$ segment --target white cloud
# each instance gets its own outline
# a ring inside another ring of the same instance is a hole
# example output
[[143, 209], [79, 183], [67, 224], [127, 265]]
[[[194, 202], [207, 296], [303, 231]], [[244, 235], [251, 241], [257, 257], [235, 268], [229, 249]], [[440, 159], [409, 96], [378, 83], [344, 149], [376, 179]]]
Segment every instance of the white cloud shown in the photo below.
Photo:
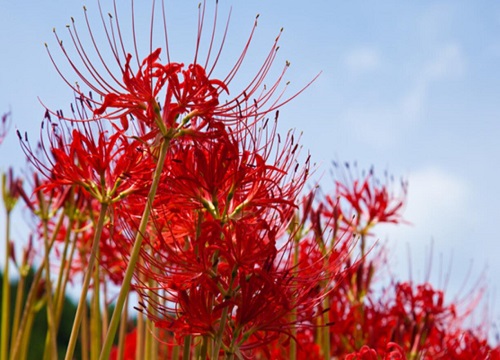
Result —
[[460, 46], [455, 43], [449, 43], [442, 46], [431, 59], [422, 65], [420, 71], [416, 71], [410, 86], [406, 89], [401, 89], [401, 96], [393, 100], [386, 100], [386, 103], [378, 104], [363, 104], [355, 103], [346, 109], [341, 117], [345, 125], [350, 127], [361, 142], [376, 148], [391, 148], [399, 145], [406, 132], [410, 131], [413, 125], [421, 120], [425, 108], [429, 90], [434, 83], [445, 80], [459, 77], [466, 71], [465, 59]]
[[422, 231], [428, 233], [428, 237], [434, 235], [456, 229], [459, 224], [464, 225], [462, 222], [467, 220], [464, 216], [464, 209], [467, 209], [467, 205], [469, 194], [469, 190], [467, 184], [460, 178], [456, 177], [442, 169], [435, 167], [422, 169], [409, 176], [410, 184], [408, 202], [408, 206], [406, 210], [406, 217], [418, 228]]
[[[403, 217], [412, 225], [381, 226], [377, 235], [382, 241], [389, 240], [388, 250], [395, 267], [396, 273], [403, 278], [408, 278], [410, 267], [415, 281], [427, 281], [429, 276], [435, 280], [439, 286], [443, 286], [444, 277], [448, 274], [447, 264], [452, 261], [452, 272], [451, 285], [457, 290], [467, 276], [468, 264], [472, 258], [481, 259], [473, 240], [468, 238], [467, 234], [477, 225], [477, 219], [471, 214], [473, 190], [465, 180], [439, 167], [432, 166], [417, 170], [408, 176], [409, 184], [407, 204]], [[447, 269], [439, 269], [443, 264]], [[410, 259], [408, 264], [408, 250]]]
[[359, 75], [377, 69], [380, 65], [381, 61], [380, 59], [380, 55], [378, 50], [370, 47], [361, 47], [354, 49], [347, 53], [344, 59], [345, 65], [352, 74]]

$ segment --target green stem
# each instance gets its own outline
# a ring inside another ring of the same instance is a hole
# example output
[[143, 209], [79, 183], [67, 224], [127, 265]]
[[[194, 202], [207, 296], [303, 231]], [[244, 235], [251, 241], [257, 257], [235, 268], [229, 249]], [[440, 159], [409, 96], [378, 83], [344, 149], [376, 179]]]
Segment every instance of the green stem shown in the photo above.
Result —
[[42, 265], [37, 271], [34, 276], [33, 280], [24, 308], [23, 313], [19, 327], [14, 344], [11, 349], [10, 360], [16, 360], [21, 358], [23, 339], [25, 335], [29, 330], [28, 329], [29, 322], [33, 309], [36, 304], [35, 302], [38, 291], [38, 286], [40, 282], [42, 275], [44, 267]]
[[33, 308], [29, 310], [29, 314], [27, 320], [25, 330], [26, 330], [22, 335], [22, 346], [20, 356], [15, 360], [23, 360], [27, 359], [27, 357], [29, 346], [35, 316], [38, 311], [39, 310], [34, 307]]
[[207, 336], [203, 336], [203, 340], [200, 352], [200, 360], [204, 360], [207, 358], [208, 352], [208, 345], [210, 338]]
[[82, 319], [80, 335], [81, 353], [81, 359], [84, 360], [89, 360], [90, 357], [89, 352], [90, 347], [89, 330], [89, 326], [88, 305], [86, 301], [83, 306], [83, 315]]
[[12, 350], [14, 347], [15, 339], [14, 334], [17, 334], [18, 329], [19, 329], [21, 313], [21, 308], [24, 296], [24, 290], [25, 286], [26, 274], [24, 271], [24, 268], [27, 267], [26, 259], [24, 259], [22, 264], [18, 282], [17, 287], [16, 300], [13, 320], [13, 324], [11, 334], [12, 334], [11, 339], [10, 349]]
[[[153, 321], [149, 319], [146, 319], [144, 337], [145, 335], [145, 347], [144, 358], [151, 359], [158, 357], [158, 346], [157, 348], [158, 340], [158, 333], [157, 329], [154, 325]], [[148, 296], [153, 302], [157, 302], [157, 296], [153, 290], [157, 285], [153, 279], [149, 279], [148, 283], [150, 290], [148, 290], [149, 295]], [[148, 303], [148, 314], [156, 315], [155, 310], [153, 304], [150, 300]]]
[[191, 346], [192, 335], [186, 335], [184, 339], [183, 358], [181, 359], [185, 360], [189, 360], [190, 356]]
[[325, 297], [323, 301], [323, 308], [325, 312], [323, 313], [322, 336], [322, 347], [323, 355], [326, 360], [330, 359], [331, 346], [330, 343], [330, 314], [329, 309], [330, 305], [329, 298]]
[[11, 249], [11, 245], [9, 240], [10, 236], [10, 211], [6, 211], [6, 232], [5, 239], [6, 237], [5, 258], [3, 279], [2, 296], [2, 313], [1, 334], [0, 357], [1, 360], [7, 360], [8, 352], [8, 347], [10, 331], [9, 332], [10, 304], [10, 292], [9, 269], [9, 260]]
[[[94, 360], [98, 359], [99, 354], [101, 345], [102, 331], [102, 321], [100, 307], [100, 295], [99, 286], [100, 282], [99, 267], [98, 265], [94, 267], [94, 287], [92, 296], [91, 313], [90, 323], [91, 333], [91, 359]], [[96, 256], [98, 260], [100, 257], [100, 252], [98, 247]]]
[[43, 266], [45, 273], [46, 280], [45, 283], [45, 295], [47, 303], [46, 305], [48, 328], [48, 335], [50, 339], [48, 348], [49, 358], [55, 360], [58, 358], [56, 338], [57, 334], [55, 323], [55, 319], [53, 302], [52, 287], [50, 265], [49, 256], [52, 245], [52, 241], [49, 240], [48, 230], [49, 212], [45, 207], [45, 200], [39, 191], [39, 199], [44, 233], [43, 237], [44, 243], [44, 262]]
[[[67, 349], [65, 360], [69, 360], [73, 359], [73, 355], [77, 341], [78, 335], [83, 314], [83, 308], [85, 304], [90, 281], [93, 274], [93, 269], [96, 257], [99, 247], [100, 240], [109, 204], [105, 203], [102, 203], [93, 241], [87, 270], [85, 274], [82, 290], [74, 320], [70, 338]], [[97, 283], [94, 287], [98, 287]]]
[[176, 360], [180, 359], [179, 358], [179, 356], [180, 346], [178, 345], [174, 345], [172, 351], [172, 355], [171, 359]]
[[[71, 231], [67, 231], [64, 241], [64, 248], [62, 254], [60, 267], [57, 284], [53, 299], [55, 300], [54, 307], [55, 327], [56, 331], [58, 331], [60, 323], [63, 307], [64, 298], [67, 281], [66, 273], [71, 270], [70, 267], [66, 266], [68, 262], [68, 251], [70, 243]], [[46, 339], [45, 347], [44, 360], [48, 359], [50, 355], [50, 334], [47, 334]], [[65, 217], [61, 216], [58, 224], [54, 232], [57, 233]], [[71, 219], [68, 225], [68, 229], [71, 229], [73, 225], [73, 219]], [[72, 257], [72, 252], [70, 252], [70, 257]]]
[[227, 319], [228, 311], [228, 306], [225, 306], [222, 311], [219, 327], [216, 336], [214, 343], [212, 354], [212, 359], [218, 359], [219, 354], [223, 339], [223, 335], [225, 328]]
[[144, 316], [142, 313], [138, 313], [137, 316], [136, 337], [136, 341], [135, 358], [136, 360], [140, 360], [144, 359], [144, 341], [145, 325], [145, 321]]
[[127, 324], [128, 314], [128, 298], [127, 296], [126, 303], [123, 313], [122, 314], [122, 318], [120, 324], [119, 334], [118, 347], [118, 355], [117, 359], [122, 360], [124, 355], [124, 348]]
[[125, 301], [128, 296], [131, 282], [137, 261], [138, 261], [143, 239], [143, 235], [146, 230], [153, 203], [156, 193], [158, 187], [170, 142], [170, 138], [165, 138], [160, 147], [160, 153], [155, 171], [153, 177], [153, 181], [147, 199], [147, 203], [143, 213], [130, 258], [117, 301], [110, 323], [109, 327], [100, 357], [100, 360], [107, 360], [109, 357], [123, 309]]
[[[297, 360], [297, 329], [294, 324], [297, 322], [297, 311], [295, 307], [291, 313], [291, 322], [294, 326], [292, 327], [291, 332], [293, 338], [290, 342], [290, 349], [289, 356], [290, 360]], [[299, 240], [294, 238], [294, 240], [293, 266], [294, 274], [296, 273], [299, 261]]]

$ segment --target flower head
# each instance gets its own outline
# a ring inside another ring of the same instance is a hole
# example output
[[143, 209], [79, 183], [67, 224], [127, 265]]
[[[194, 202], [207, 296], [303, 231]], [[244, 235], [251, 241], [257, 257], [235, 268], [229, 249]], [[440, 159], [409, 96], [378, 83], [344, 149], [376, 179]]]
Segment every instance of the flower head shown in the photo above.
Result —
[[[351, 169], [350, 163], [346, 163], [344, 175], [338, 177], [335, 181], [336, 190], [334, 196], [327, 196], [324, 211], [325, 216], [330, 217], [336, 224], [340, 222], [341, 226], [345, 231], [363, 235], [368, 235], [371, 228], [378, 223], [392, 223], [396, 224], [402, 222], [402, 213], [405, 204], [407, 191], [407, 182], [401, 181], [401, 189], [399, 194], [395, 193], [392, 187], [393, 180], [387, 175], [384, 183], [376, 177], [373, 169], [371, 169], [365, 174], [358, 175], [353, 172], [356, 168]], [[335, 162], [335, 168], [339, 167]]]
[[[108, 25], [101, 9], [101, 17], [107, 39], [107, 45], [99, 46], [85, 9], [88, 32], [93, 44], [87, 49], [73, 19], [68, 29], [77, 57], [71, 56], [56, 32], [56, 38], [64, 55], [82, 83], [94, 94], [87, 94], [82, 86], [73, 84], [56, 64], [59, 72], [77, 95], [77, 101], [91, 109], [94, 118], [120, 119], [124, 123], [128, 123], [130, 116], [138, 121], [142, 131], [152, 137], [159, 133], [163, 136], [172, 136], [180, 129], [197, 132], [217, 122], [230, 123], [256, 121], [263, 118], [298, 94], [285, 98], [279, 86], [290, 63], [285, 64], [282, 73], [271, 83], [265, 84], [277, 52], [279, 36], [277, 37], [257, 74], [248, 85], [238, 92], [230, 91], [230, 85], [242, 67], [257, 24], [256, 20], [240, 56], [226, 74], [220, 77], [213, 77], [222, 53], [227, 35], [227, 25], [218, 46], [216, 40], [218, 11], [215, 5], [213, 27], [210, 31], [208, 48], [204, 60], [201, 45], [205, 30], [206, 7], [204, 2], [199, 8], [197, 40], [193, 59], [186, 64], [174, 61], [170, 53], [165, 8], [162, 0], [160, 9], [153, 8], [149, 47], [145, 56], [139, 54], [140, 41], [133, 20], [132, 49], [127, 50], [124, 46], [127, 41], [124, 30], [120, 26], [120, 15], [115, 4], [113, 14], [109, 16]], [[154, 45], [153, 35], [159, 28], [164, 38], [164, 45], [160, 47]], [[110, 49], [114, 62], [105, 61], [103, 54]], [[234, 94], [227, 98], [222, 98], [223, 93], [229, 95], [229, 91]], [[49, 53], [55, 65], [56, 60], [50, 51]], [[132, 17], [134, 18], [134, 4], [132, 0]], [[162, 20], [157, 21], [158, 13]]]

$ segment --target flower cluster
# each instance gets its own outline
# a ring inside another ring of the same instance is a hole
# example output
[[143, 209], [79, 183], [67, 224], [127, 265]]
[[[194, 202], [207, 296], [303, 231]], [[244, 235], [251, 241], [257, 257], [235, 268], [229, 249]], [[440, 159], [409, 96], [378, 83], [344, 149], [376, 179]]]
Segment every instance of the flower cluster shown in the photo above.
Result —
[[[239, 91], [233, 89], [257, 26], [256, 20], [240, 56], [224, 76], [215, 76], [227, 34], [227, 25], [217, 51], [217, 1], [205, 57], [202, 42], [208, 10], [205, 3], [200, 4], [197, 40], [193, 59], [186, 63], [172, 61], [167, 39], [165, 9], [152, 8], [154, 17], [160, 12], [166, 46], [154, 47], [152, 35], [145, 55], [140, 55], [141, 42], [133, 25], [132, 49], [129, 53], [116, 2], [109, 20], [100, 12], [108, 45], [100, 47], [85, 9], [88, 34], [82, 37], [73, 20], [68, 29], [75, 57], [55, 32], [59, 49], [79, 80], [75, 85], [63, 71], [52, 51], [48, 54], [76, 96], [69, 115], [47, 109], [38, 146], [32, 147], [26, 135], [18, 134], [22, 149], [30, 160], [29, 193], [10, 172], [1, 186], [8, 215], [21, 197], [31, 215], [33, 235], [18, 265], [7, 230], [6, 273], [11, 258], [20, 270], [20, 285], [10, 333], [7, 295], [3, 291], [1, 358], [26, 359], [35, 314], [44, 307], [48, 326], [44, 359], [56, 359], [64, 297], [71, 282], [81, 291], [70, 337], [64, 352], [67, 360], [75, 358], [79, 344], [84, 359], [340, 359], [441, 359], [500, 358], [500, 349], [489, 345], [484, 334], [462, 326], [465, 316], [455, 303], [446, 303], [445, 294], [426, 283], [392, 281], [381, 297], [372, 286], [382, 266], [380, 251], [370, 242], [378, 223], [400, 224], [406, 199], [406, 182], [396, 196], [391, 181], [380, 182], [373, 171], [355, 177], [347, 164], [343, 176], [336, 176], [333, 193], [320, 197], [318, 191], [303, 195], [311, 171], [310, 158], [301, 153], [300, 139], [292, 130], [282, 136], [278, 131], [279, 108], [303, 90], [286, 97], [283, 82], [289, 62], [269, 81], [278, 48], [278, 34], [256, 75]], [[25, 268], [34, 270], [31, 289], [24, 295]], [[0, 143], [9, 119], [5, 115], [0, 124]], [[92, 39], [90, 50], [84, 46], [84, 37]], [[105, 60], [107, 51], [112, 53], [111, 61]]]

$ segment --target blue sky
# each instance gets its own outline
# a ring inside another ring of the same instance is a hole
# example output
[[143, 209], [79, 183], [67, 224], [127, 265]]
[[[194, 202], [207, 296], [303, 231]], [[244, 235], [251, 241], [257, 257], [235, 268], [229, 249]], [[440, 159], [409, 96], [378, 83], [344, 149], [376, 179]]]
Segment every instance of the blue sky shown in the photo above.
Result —
[[[434, 251], [435, 278], [439, 277], [439, 253], [446, 261], [453, 260], [450, 288], [456, 289], [462, 284], [473, 261], [473, 275], [478, 276], [487, 265], [491, 302], [499, 303], [500, 264], [497, 259], [500, 252], [500, 186], [500, 3], [493, 1], [429, 1], [409, 2], [395, 1], [373, 2], [319, 0], [310, 2], [277, 0], [233, 1], [220, 0], [221, 23], [231, 4], [233, 11], [227, 48], [228, 58], [237, 54], [251, 28], [255, 14], [260, 13], [259, 24], [248, 67], [252, 70], [253, 59], [260, 59], [269, 48], [280, 28], [284, 27], [276, 69], [288, 59], [291, 63], [287, 77], [296, 91], [321, 71], [319, 79], [280, 112], [281, 129], [295, 128], [303, 132], [302, 143], [319, 166], [316, 176], [324, 174], [320, 182], [327, 188], [330, 182], [329, 169], [331, 160], [357, 162], [361, 168], [374, 167], [381, 176], [386, 169], [397, 177], [403, 176], [409, 180], [409, 197], [405, 217], [413, 225], [385, 229], [380, 235], [381, 241], [389, 240], [390, 255], [403, 279], [408, 276], [407, 246], [410, 250], [415, 280], [423, 280], [431, 241]], [[0, 0], [0, 112], [12, 111], [14, 127], [29, 133], [34, 143], [44, 111], [37, 98], [54, 108], [66, 108], [73, 94], [60, 79], [46, 55], [45, 42], [57, 53], [51, 28], [56, 27], [66, 42], [65, 26], [73, 15], [80, 29], [84, 27], [82, 2], [57, 0], [52, 2]], [[173, 60], [188, 62], [192, 53], [197, 1], [167, 1], [170, 39], [174, 46]], [[13, 129], [0, 150], [0, 169], [11, 165], [21, 168], [24, 161]], [[138, 24], [148, 23], [150, 15], [148, 7], [137, 9]], [[97, 14], [97, 2], [92, 0], [86, 2], [91, 17]], [[14, 232], [22, 233], [23, 226], [20, 222]], [[99, 33], [100, 25], [96, 21], [92, 28]], [[102, 0], [103, 7], [109, 9], [108, 1]]]

